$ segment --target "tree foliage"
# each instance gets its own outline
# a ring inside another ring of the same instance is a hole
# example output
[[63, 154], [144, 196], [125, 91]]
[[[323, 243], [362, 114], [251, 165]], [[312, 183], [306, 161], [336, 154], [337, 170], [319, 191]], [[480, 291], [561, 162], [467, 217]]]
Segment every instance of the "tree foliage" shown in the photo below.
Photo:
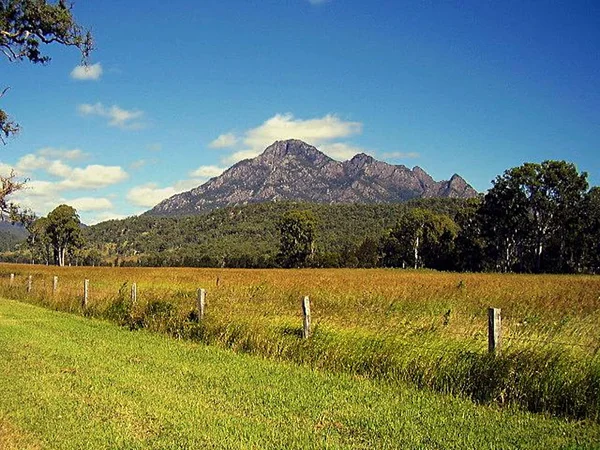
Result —
[[39, 239], [47, 242], [51, 245], [53, 252], [55, 265], [65, 266], [66, 257], [68, 252], [72, 252], [83, 245], [83, 240], [81, 234], [81, 223], [76, 211], [73, 207], [66, 205], [60, 205], [48, 214], [47, 218], [42, 218], [37, 221], [41, 221], [40, 230], [43, 230]]
[[284, 267], [303, 267], [309, 264], [315, 252], [316, 219], [310, 211], [290, 211], [283, 216], [279, 222], [280, 241], [279, 254], [280, 263]]
[[576, 259], [578, 240], [582, 225], [582, 210], [588, 185], [586, 173], [579, 174], [575, 166], [564, 161], [546, 161], [540, 164], [529, 163], [508, 170], [496, 178], [491, 189], [486, 196], [482, 209], [483, 231], [488, 243], [488, 248], [498, 270], [505, 271], [517, 270], [538, 272], [551, 270], [572, 271], [576, 269]]
[[422, 267], [435, 267], [438, 263], [439, 257], [443, 254], [442, 247], [451, 245], [458, 232], [458, 228], [455, 222], [448, 216], [444, 214], [439, 214], [420, 208], [415, 208], [400, 217], [394, 229], [391, 230], [384, 244], [384, 264], [393, 267], [412, 267], [416, 269]]

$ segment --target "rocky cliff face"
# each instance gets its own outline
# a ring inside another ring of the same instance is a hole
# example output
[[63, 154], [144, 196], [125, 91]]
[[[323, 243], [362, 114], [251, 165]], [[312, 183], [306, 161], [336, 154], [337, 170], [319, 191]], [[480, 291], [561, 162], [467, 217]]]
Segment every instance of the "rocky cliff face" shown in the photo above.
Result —
[[219, 207], [258, 202], [289, 200], [329, 203], [382, 203], [401, 202], [415, 198], [438, 197], [467, 198], [476, 196], [477, 192], [456, 173], [449, 181], [435, 181], [425, 171], [418, 167], [410, 169], [402, 165], [393, 165], [379, 161], [365, 154], [359, 154], [344, 162], [335, 161], [312, 146], [298, 140], [276, 141], [256, 158], [241, 161], [227, 170], [221, 175], [190, 191], [173, 196], [161, 202], [147, 213], [153, 215], [185, 215], [202, 213]]

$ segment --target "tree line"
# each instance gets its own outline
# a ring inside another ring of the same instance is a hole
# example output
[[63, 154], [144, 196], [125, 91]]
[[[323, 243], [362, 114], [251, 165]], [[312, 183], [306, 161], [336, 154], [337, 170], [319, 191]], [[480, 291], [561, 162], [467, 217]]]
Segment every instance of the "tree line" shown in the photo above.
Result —
[[485, 271], [543, 273], [598, 273], [600, 269], [600, 187], [589, 188], [586, 173], [579, 173], [573, 164], [562, 161], [546, 161], [540, 164], [529, 163], [508, 170], [496, 178], [488, 193], [475, 199], [422, 199], [403, 204], [383, 205], [328, 205], [288, 203], [271, 203], [221, 209], [201, 217], [157, 218], [145, 216], [107, 222], [82, 228], [75, 209], [62, 204], [46, 217], [28, 221], [29, 236], [18, 252], [3, 258], [29, 262], [59, 264], [224, 267], [385, 267], [424, 268], [455, 271]]
[[[413, 208], [399, 217], [394, 227], [381, 236], [368, 236], [339, 262], [340, 266], [363, 267], [404, 267], [459, 271], [487, 271], [541, 273], [598, 273], [600, 269], [600, 187], [588, 189], [587, 174], [578, 172], [573, 164], [562, 161], [546, 161], [540, 164], [530, 163], [507, 170], [493, 181], [493, 186], [483, 198], [466, 203], [452, 215], [436, 212], [422, 208]], [[282, 238], [279, 256], [284, 266], [331, 265], [333, 261], [317, 256], [309, 239], [317, 228], [315, 218], [308, 212], [284, 218], [281, 229]], [[290, 223], [303, 231], [294, 233]], [[295, 242], [294, 251], [289, 250], [290, 242]]]

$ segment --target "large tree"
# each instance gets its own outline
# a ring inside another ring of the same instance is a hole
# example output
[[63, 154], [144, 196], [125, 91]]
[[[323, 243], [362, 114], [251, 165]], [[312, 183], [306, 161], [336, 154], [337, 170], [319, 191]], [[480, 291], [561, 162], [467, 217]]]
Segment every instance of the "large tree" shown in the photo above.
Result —
[[484, 234], [487, 239], [491, 256], [496, 262], [496, 268], [505, 271], [515, 270], [522, 271], [554, 271], [575, 270], [577, 249], [581, 227], [581, 216], [585, 196], [588, 186], [586, 173], [579, 173], [573, 164], [562, 161], [545, 161], [541, 164], [529, 163], [508, 170], [494, 180], [493, 185], [486, 196], [481, 210]]
[[73, 207], [66, 205], [60, 205], [49, 213], [45, 222], [47, 236], [53, 248], [55, 264], [61, 266], [65, 265], [66, 256], [68, 251], [81, 247], [83, 243], [81, 233], [81, 223], [76, 211]]

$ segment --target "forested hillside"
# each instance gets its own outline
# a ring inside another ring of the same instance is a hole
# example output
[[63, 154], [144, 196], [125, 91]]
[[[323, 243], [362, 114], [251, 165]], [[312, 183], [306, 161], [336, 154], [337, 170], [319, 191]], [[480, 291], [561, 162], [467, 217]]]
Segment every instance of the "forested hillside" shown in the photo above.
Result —
[[340, 258], [346, 258], [367, 238], [380, 238], [394, 226], [402, 215], [410, 209], [419, 207], [453, 216], [477, 200], [447, 199], [422, 199], [400, 204], [363, 204], [331, 205], [291, 202], [274, 202], [218, 209], [206, 215], [165, 218], [146, 216], [133, 217], [122, 220], [107, 221], [83, 230], [86, 247], [111, 263], [127, 264], [158, 265], [258, 267], [272, 266], [279, 247], [279, 235], [278, 222], [285, 213], [292, 210], [310, 211], [316, 219], [316, 247], [321, 264], [329, 266], [341, 264]]

